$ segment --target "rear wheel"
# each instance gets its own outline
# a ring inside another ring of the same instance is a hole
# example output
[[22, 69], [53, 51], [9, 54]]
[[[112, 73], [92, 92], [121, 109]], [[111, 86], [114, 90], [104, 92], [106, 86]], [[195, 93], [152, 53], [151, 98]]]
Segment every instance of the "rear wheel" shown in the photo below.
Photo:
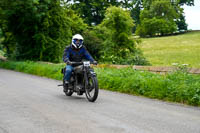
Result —
[[98, 86], [98, 82], [96, 77], [94, 76], [89, 76], [88, 79], [88, 86], [85, 86], [85, 90], [86, 96], [88, 100], [88, 101], [93, 102], [97, 99], [99, 90]]

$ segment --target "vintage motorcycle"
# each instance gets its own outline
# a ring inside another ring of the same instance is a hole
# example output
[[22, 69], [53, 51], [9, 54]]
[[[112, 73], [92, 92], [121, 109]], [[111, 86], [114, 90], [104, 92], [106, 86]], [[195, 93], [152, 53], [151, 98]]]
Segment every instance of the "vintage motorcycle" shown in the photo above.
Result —
[[[73, 68], [75, 69], [72, 72], [71, 78], [70, 79], [69, 84], [65, 84], [64, 79], [63, 81], [63, 84], [58, 86], [63, 86], [64, 92], [66, 96], [71, 96], [74, 92], [78, 94], [76, 95], [83, 95], [83, 93], [85, 93], [88, 100], [88, 101], [93, 102], [97, 99], [99, 91], [98, 82], [97, 78], [96, 73], [95, 73], [93, 68], [91, 68], [91, 63], [88, 61], [85, 61], [81, 62], [72, 62], [72, 64], [77, 65], [79, 66]], [[66, 68], [62, 68], [61, 72], [63, 75], [63, 80], [65, 75]]]

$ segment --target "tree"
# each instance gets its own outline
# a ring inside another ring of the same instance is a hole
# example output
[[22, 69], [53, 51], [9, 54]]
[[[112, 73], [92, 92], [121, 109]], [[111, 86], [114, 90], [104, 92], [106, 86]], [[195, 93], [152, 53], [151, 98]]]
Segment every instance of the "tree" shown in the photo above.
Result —
[[95, 0], [73, 0], [72, 9], [82, 17], [88, 25], [96, 24], [94, 25], [96, 25], [100, 23], [104, 17], [105, 10], [108, 6], [108, 4], [106, 0], [97, 0], [99, 1]]
[[185, 17], [184, 14], [184, 10], [181, 6], [185, 4], [185, 5], [189, 6], [193, 6], [194, 4], [194, 0], [178, 0], [176, 4], [174, 4], [174, 6], [176, 10], [176, 11], [179, 15], [179, 17], [176, 21], [176, 23], [178, 27], [178, 31], [183, 31], [187, 30], [187, 26], [188, 26], [186, 23]]
[[[85, 21], [88, 25], [97, 25], [101, 23], [104, 18], [104, 17], [106, 10], [109, 6], [113, 6], [122, 7], [127, 9], [131, 9], [133, 8], [133, 4], [141, 0], [73, 0], [72, 9], [76, 11]], [[68, 2], [70, 2], [69, 0]]]
[[178, 0], [178, 4], [180, 5], [184, 5], [185, 4], [189, 6], [193, 6], [194, 4], [194, 0]]
[[0, 26], [1, 32], [0, 39], [2, 39], [1, 45], [2, 51], [3, 49], [5, 53], [6, 51], [6, 56], [11, 57], [11, 55], [15, 52], [16, 44], [13, 34], [10, 32], [9, 32], [7, 24], [8, 24], [8, 20], [7, 22], [6, 17], [4, 10], [7, 6], [8, 8], [8, 1], [6, 1], [2, 0], [1, 2], [0, 0]]
[[177, 28], [176, 24], [174, 20], [178, 18], [178, 14], [177, 14], [175, 9], [174, 8], [171, 4], [169, 0], [168, 1], [164, 0], [156, 0], [152, 2], [149, 8], [150, 9], [146, 8], [141, 12], [140, 16], [140, 20], [141, 22], [137, 28], [136, 33], [141, 36], [150, 36], [159, 35], [157, 34], [163, 35], [170, 34], [177, 30]]
[[[137, 51], [140, 51], [136, 49], [136, 42], [132, 37], [132, 29], [134, 25], [133, 20], [130, 15], [130, 12], [119, 7], [110, 6], [106, 11], [105, 17], [101, 24], [100, 24], [98, 28], [103, 31], [103, 39], [101, 40], [105, 40], [103, 44], [104, 48], [102, 52], [102, 60], [105, 61], [111, 62], [115, 64], [136, 64], [138, 57], [136, 60], [136, 56], [139, 57], [141, 55], [136, 55]], [[140, 62], [143, 59], [139, 58]]]
[[134, 0], [133, 3], [133, 5], [131, 9], [130, 8], [131, 14], [131, 16], [135, 22], [135, 26], [136, 25], [133, 30], [135, 32], [137, 26], [140, 22], [140, 14], [143, 7], [142, 6], [142, 1], [140, 0]]
[[9, 36], [4, 35], [5, 39], [4, 46], [9, 46], [10, 43], [7, 40], [11, 37], [13, 37], [16, 45], [15, 52], [13, 53], [17, 60], [39, 60], [57, 62], [61, 61], [64, 47], [70, 43], [72, 35], [77, 32], [82, 32], [86, 28], [86, 24], [84, 24], [82, 20], [71, 10], [66, 9], [61, 5], [59, 0], [30, 0], [12, 1], [8, 1], [4, 0], [4, 4], [7, 6], [2, 7], [3, 14], [1, 14], [1, 19], [4, 23], [1, 24], [5, 27], [4, 33], [10, 33]]
[[179, 13], [179, 17], [176, 21], [177, 27], [178, 27], [178, 31], [186, 31], [188, 28], [187, 29], [188, 25], [186, 23], [185, 17], [182, 12], [180, 15]]
[[[36, 44], [32, 37], [33, 37], [36, 32], [38, 32], [38, 31], [40, 27], [38, 26], [41, 22], [44, 16], [48, 10], [48, 6], [49, 2], [48, 1], [39, 3], [39, 1], [28, 0], [26, 1], [8, 1], [4, 0], [3, 2], [2, 13], [2, 19], [7, 23], [3, 23], [6, 25], [5, 28], [7, 30], [3, 30], [6, 32], [10, 32], [16, 41], [16, 57], [20, 59], [23, 58], [29, 58], [34, 57], [34, 58], [38, 55], [39, 51], [38, 46], [36, 46], [40, 44]], [[6, 42], [3, 44], [8, 45], [9, 42]], [[6, 39], [5, 40], [9, 39], [5, 35]]]

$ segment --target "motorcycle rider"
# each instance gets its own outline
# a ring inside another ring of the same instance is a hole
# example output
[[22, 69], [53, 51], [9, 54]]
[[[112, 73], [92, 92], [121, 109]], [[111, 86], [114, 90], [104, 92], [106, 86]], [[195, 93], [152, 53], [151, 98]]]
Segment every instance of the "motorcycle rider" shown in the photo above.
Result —
[[67, 45], [64, 51], [63, 57], [63, 61], [67, 64], [66, 67], [65, 75], [64, 77], [64, 81], [65, 85], [68, 84], [69, 84], [69, 79], [70, 81], [71, 74], [74, 69], [74, 67], [75, 67], [77, 66], [72, 63], [75, 62], [80, 62], [84, 59], [88, 60], [94, 64], [98, 64], [97, 63], [90, 54], [87, 50], [85, 46], [83, 44], [84, 39], [83, 38], [80, 34], [75, 34], [72, 38], [72, 42], [68, 47]]

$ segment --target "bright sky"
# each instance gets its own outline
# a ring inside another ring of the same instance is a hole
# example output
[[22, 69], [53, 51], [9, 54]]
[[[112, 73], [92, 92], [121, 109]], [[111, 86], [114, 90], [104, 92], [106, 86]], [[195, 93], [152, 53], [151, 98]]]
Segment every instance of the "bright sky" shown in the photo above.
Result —
[[186, 19], [186, 23], [188, 24], [188, 29], [191, 30], [189, 29], [196, 30], [200, 30], [200, 0], [194, 0], [194, 2], [195, 6], [184, 6], [184, 10]]

